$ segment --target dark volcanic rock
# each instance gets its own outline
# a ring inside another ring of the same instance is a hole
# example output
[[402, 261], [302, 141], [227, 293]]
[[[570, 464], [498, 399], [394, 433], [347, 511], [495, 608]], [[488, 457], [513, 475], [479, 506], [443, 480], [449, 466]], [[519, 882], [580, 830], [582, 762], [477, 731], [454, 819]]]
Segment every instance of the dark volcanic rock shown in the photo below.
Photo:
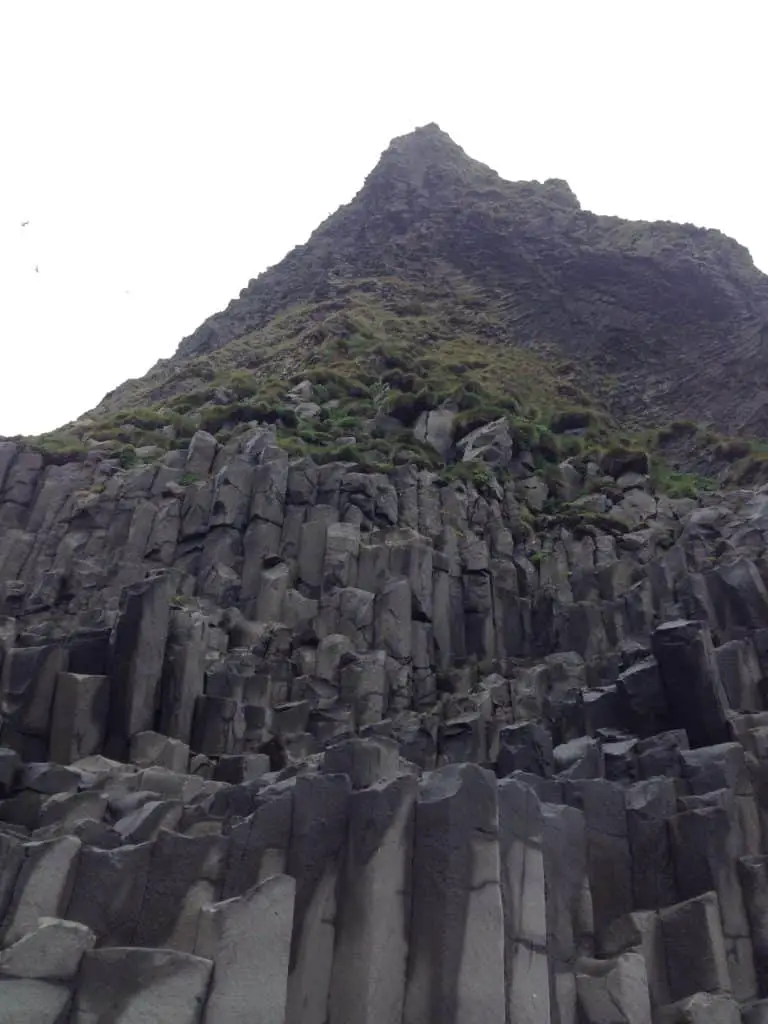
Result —
[[[85, 1024], [92, 1021], [188, 1021], [192, 1024], [649, 1024], [763, 1022], [768, 996], [768, 499], [762, 488], [695, 493], [644, 448], [619, 441], [633, 413], [665, 421], [703, 403], [713, 423], [762, 428], [768, 291], [743, 250], [717, 233], [670, 225], [637, 225], [584, 213], [564, 182], [510, 184], [468, 158], [434, 125], [392, 143], [357, 198], [141, 380], [126, 383], [89, 420], [72, 425], [85, 450], [66, 456], [41, 443], [0, 442], [0, 1020]], [[717, 445], [745, 480], [762, 461], [735, 441]], [[605, 410], [581, 390], [599, 384], [606, 404], [627, 413], [615, 438]], [[693, 446], [710, 443], [681, 423], [661, 433]]]

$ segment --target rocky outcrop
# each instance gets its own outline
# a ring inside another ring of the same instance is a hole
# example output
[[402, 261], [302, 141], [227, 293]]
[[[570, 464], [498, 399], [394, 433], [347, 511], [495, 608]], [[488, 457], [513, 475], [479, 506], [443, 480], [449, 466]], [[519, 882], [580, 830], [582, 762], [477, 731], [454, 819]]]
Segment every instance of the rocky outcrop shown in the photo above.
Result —
[[142, 1019], [280, 1024], [457, 1024], [709, 1020], [745, 1011], [756, 1020], [768, 995], [768, 943], [765, 920], [768, 836], [766, 672], [768, 668], [768, 492], [735, 492], [676, 502], [654, 493], [642, 473], [605, 487], [606, 511], [596, 515], [546, 503], [558, 481], [531, 477], [521, 462], [502, 484], [449, 483], [409, 467], [379, 474], [291, 459], [259, 428], [224, 446], [200, 433], [186, 452], [126, 472], [102, 455], [84, 463], [47, 467], [14, 449], [0, 494], [0, 687], [0, 1020], [74, 1022]]

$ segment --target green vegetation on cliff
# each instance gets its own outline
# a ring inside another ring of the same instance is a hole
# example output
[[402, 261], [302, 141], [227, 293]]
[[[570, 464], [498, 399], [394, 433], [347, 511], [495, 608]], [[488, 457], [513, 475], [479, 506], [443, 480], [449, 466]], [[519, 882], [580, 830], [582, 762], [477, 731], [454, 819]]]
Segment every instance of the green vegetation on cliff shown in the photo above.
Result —
[[[320, 462], [344, 460], [374, 469], [409, 463], [455, 477], [487, 472], [457, 462], [455, 446], [479, 427], [505, 418], [517, 448], [528, 452], [538, 474], [566, 459], [598, 462], [615, 449], [651, 453], [653, 484], [669, 493], [691, 495], [712, 475], [737, 483], [765, 480], [768, 455], [762, 442], [719, 436], [734, 431], [747, 437], [768, 433], [759, 404], [744, 399], [758, 386], [762, 363], [738, 359], [740, 351], [753, 352], [761, 318], [768, 320], [768, 280], [754, 269], [746, 250], [718, 232], [665, 223], [635, 223], [584, 212], [564, 181], [510, 183], [468, 156], [433, 124], [392, 142], [354, 200], [329, 217], [308, 240], [242, 290], [241, 295], [182, 342], [174, 358], [159, 361], [143, 378], [125, 382], [82, 419], [32, 442], [51, 461], [65, 461], [95, 448], [118, 458], [123, 465], [156, 459], [169, 449], [186, 447], [196, 430], [206, 430], [225, 442], [259, 422], [275, 424], [279, 445]], [[449, 443], [436, 447], [425, 435], [424, 416], [438, 410], [450, 415]]]

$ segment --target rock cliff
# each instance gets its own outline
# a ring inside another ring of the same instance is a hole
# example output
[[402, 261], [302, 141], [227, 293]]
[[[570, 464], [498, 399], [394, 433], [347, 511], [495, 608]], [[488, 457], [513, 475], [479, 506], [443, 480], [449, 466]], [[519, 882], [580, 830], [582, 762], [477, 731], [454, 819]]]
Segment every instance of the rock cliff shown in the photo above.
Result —
[[[419, 210], [454, 199], [472, 245], [424, 228], [424, 265], [451, 258], [470, 277], [482, 263], [521, 316], [514, 367], [536, 379], [541, 350], [524, 357], [526, 317], [549, 316], [552, 344], [588, 347], [585, 335], [562, 333], [562, 306], [536, 289], [586, 272], [582, 325], [599, 352], [623, 316], [649, 341], [684, 354], [695, 327], [713, 353], [728, 334], [735, 351], [760, 326], [764, 283], [740, 248], [714, 234], [664, 225], [658, 247], [636, 252], [620, 223], [582, 213], [566, 185], [509, 186], [431, 127], [393, 144], [355, 202], [182, 346], [176, 359], [105, 400], [105, 407], [82, 421], [75, 451], [42, 442], [0, 441], [0, 1022], [19, 1024], [172, 1021], [182, 1024], [675, 1024], [761, 1024], [768, 1010], [768, 488], [702, 488], [669, 472], [634, 438], [610, 440], [619, 407], [557, 407], [554, 369], [547, 428], [526, 417], [520, 396], [481, 415], [457, 401], [403, 403], [414, 391], [407, 360], [365, 380], [307, 377], [298, 350], [386, 361], [416, 342], [411, 334], [384, 346], [337, 319], [318, 321], [329, 337], [308, 337], [306, 304], [329, 274], [377, 275], [371, 289], [397, 306], [405, 293], [383, 273], [401, 244], [413, 246], [412, 278], [417, 279]], [[230, 369], [272, 340], [281, 389], [232, 398], [240, 377], [214, 381], [202, 405], [223, 411], [214, 433], [170, 415], [206, 359], [231, 358]], [[497, 191], [515, 212], [517, 261], [498, 256], [458, 187]], [[439, 372], [463, 379], [464, 394], [504, 402], [486, 368], [458, 362], [449, 338], [435, 340], [452, 353]], [[363, 460], [364, 438], [378, 432], [395, 451], [391, 464]], [[583, 261], [612, 238], [606, 269], [626, 247], [626, 278]], [[283, 334], [270, 334], [288, 299], [301, 310]], [[661, 278], [678, 259], [681, 277], [665, 279], [677, 298], [666, 304]], [[328, 439], [300, 433], [304, 421], [327, 424]], [[140, 431], [155, 431], [154, 444], [137, 445]], [[318, 272], [302, 293], [308, 261]], [[626, 369], [643, 358], [629, 345]]]

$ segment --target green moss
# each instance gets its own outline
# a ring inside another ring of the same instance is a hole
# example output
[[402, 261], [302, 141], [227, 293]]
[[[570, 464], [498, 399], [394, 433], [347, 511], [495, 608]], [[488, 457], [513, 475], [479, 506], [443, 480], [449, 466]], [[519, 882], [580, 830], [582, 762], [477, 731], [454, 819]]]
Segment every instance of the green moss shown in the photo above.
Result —
[[655, 491], [673, 499], [684, 498], [696, 499], [701, 492], [712, 489], [715, 485], [713, 481], [701, 475], [681, 472], [671, 468], [663, 457], [656, 455], [652, 460], [650, 470], [650, 481]]
[[491, 467], [484, 463], [477, 461], [456, 463], [441, 473], [439, 479], [444, 483], [462, 482], [473, 484], [478, 490], [482, 491], [493, 486], [496, 481], [496, 477]]
[[[185, 445], [199, 427], [224, 441], [253, 421], [276, 424], [280, 444], [287, 450], [326, 462], [342, 456], [361, 465], [392, 466], [410, 458], [416, 465], [445, 469], [437, 454], [413, 441], [412, 429], [421, 413], [451, 401], [457, 410], [455, 439], [504, 416], [518, 447], [532, 453], [539, 472], [565, 458], [599, 460], [606, 473], [645, 472], [659, 449], [678, 440], [712, 448], [712, 458], [732, 462], [731, 476], [736, 483], [762, 478], [765, 463], [759, 447], [698, 432], [693, 421], [678, 420], [656, 431], [634, 432], [630, 425], [619, 428], [596, 399], [616, 388], [604, 371], [586, 381], [584, 362], [567, 360], [544, 339], [518, 338], [501, 293], [482, 289], [456, 270], [440, 266], [417, 280], [398, 275], [396, 257], [388, 271], [379, 277], [339, 280], [273, 315], [265, 325], [204, 356], [162, 363], [141, 380], [130, 382], [96, 409], [87, 428], [76, 426], [69, 441], [43, 442], [52, 457], [81, 458], [84, 436], [115, 441], [123, 448], [157, 444], [164, 448]], [[316, 420], [299, 422], [286, 393], [305, 378], [313, 385], [312, 400], [324, 407]], [[371, 437], [371, 420], [387, 413], [403, 427], [395, 436]], [[658, 483], [673, 494], [692, 494], [700, 482], [666, 474]], [[352, 434], [358, 441], [353, 451], [340, 448], [338, 439]]]
[[546, 462], [554, 463], [560, 460], [560, 449], [558, 439], [549, 431], [544, 430], [538, 437], [535, 443], [535, 454], [537, 454]]
[[120, 465], [124, 469], [132, 468], [138, 461], [136, 450], [132, 445], [125, 445], [115, 453]]

